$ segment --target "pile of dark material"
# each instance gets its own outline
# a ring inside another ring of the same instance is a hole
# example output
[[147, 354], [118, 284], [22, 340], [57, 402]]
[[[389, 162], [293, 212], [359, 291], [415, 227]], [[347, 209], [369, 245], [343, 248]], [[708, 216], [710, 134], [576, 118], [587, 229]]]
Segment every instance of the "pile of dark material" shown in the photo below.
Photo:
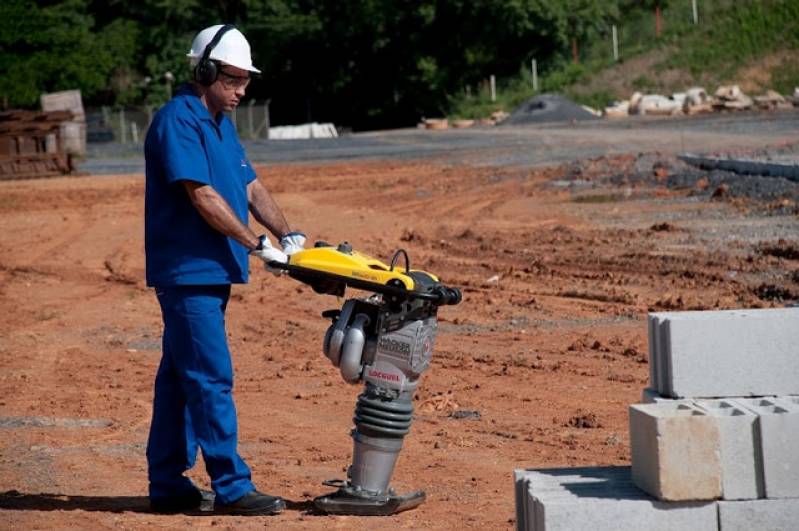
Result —
[[520, 125], [538, 123], [594, 120], [599, 118], [581, 106], [560, 95], [554, 94], [542, 94], [528, 100], [515, 109], [508, 118], [502, 121], [500, 125]]

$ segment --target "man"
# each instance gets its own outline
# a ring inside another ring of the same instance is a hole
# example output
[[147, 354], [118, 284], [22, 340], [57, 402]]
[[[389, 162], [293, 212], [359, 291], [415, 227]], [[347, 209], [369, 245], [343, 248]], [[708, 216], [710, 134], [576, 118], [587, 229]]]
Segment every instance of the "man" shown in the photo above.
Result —
[[[194, 68], [194, 82], [181, 87], [177, 95], [156, 114], [146, 137], [145, 247], [147, 285], [155, 288], [164, 321], [163, 352], [156, 378], [151, 429], [147, 448], [149, 492], [152, 509], [163, 513], [199, 509], [205, 494], [183, 475], [195, 462], [197, 446], [201, 449], [215, 495], [215, 511], [230, 514], [276, 514], [286, 506], [281, 498], [256, 491], [249, 469], [237, 452], [237, 417], [231, 393], [233, 379], [231, 358], [226, 339], [224, 316], [232, 284], [248, 281], [248, 253], [268, 263], [302, 249], [306, 236], [290, 230], [283, 213], [257, 178], [238, 140], [234, 126], [222, 113], [233, 110], [243, 98], [252, 73], [261, 73], [252, 64], [249, 45], [244, 36], [231, 25], [208, 27], [196, 36], [188, 55]], [[248, 211], [280, 241], [284, 252], [274, 249], [265, 236], [258, 237], [247, 225]]]

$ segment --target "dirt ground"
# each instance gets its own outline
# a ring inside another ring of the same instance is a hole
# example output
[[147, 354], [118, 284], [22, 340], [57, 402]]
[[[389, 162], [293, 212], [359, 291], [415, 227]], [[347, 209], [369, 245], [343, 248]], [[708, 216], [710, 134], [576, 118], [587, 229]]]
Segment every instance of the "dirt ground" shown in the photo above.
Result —
[[[620, 156], [550, 168], [497, 168], [411, 161], [353, 162], [260, 167], [259, 176], [275, 194], [290, 220], [314, 240], [351, 241], [356, 249], [387, 259], [398, 246], [407, 250], [413, 267], [429, 270], [465, 292], [462, 305], [442, 308], [435, 356], [415, 398], [415, 418], [392, 481], [397, 491], [425, 489], [429, 500], [418, 509], [387, 518], [324, 516], [311, 512], [311, 498], [331, 490], [320, 483], [343, 476], [351, 454], [349, 431], [358, 387], [345, 384], [320, 351], [326, 325], [319, 313], [342, 303], [289, 279], [272, 277], [253, 262], [251, 283], [235, 287], [228, 313], [229, 339], [234, 356], [241, 450], [260, 489], [286, 497], [289, 509], [276, 517], [164, 516], [147, 513], [145, 452], [154, 374], [160, 357], [160, 317], [154, 294], [143, 285], [143, 177], [139, 175], [0, 182], [0, 527], [7, 529], [255, 528], [270, 526], [289, 529], [507, 529], [515, 525], [512, 474], [514, 468], [628, 464], [627, 406], [637, 401], [648, 381], [646, 323], [647, 311], [782, 306], [799, 300], [799, 224], [794, 189], [766, 200], [731, 194], [732, 187], [704, 178], [668, 180], [682, 170], [672, 158]], [[200, 484], [208, 486], [201, 461], [190, 475]]]

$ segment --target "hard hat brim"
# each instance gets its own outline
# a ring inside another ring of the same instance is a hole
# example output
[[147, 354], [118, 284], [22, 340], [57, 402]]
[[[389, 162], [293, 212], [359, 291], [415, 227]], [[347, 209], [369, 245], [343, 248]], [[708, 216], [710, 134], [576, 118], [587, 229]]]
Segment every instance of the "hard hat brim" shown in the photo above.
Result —
[[[258, 69], [252, 65], [247, 66], [234, 64], [216, 59], [211, 59], [214, 61], [224, 65], [230, 66], [251, 72], [257, 74], [262, 74], [262, 71]], [[186, 56], [188, 58], [192, 61], [192, 66], [195, 66], [199, 60], [201, 56], [191, 53], [187, 53]]]

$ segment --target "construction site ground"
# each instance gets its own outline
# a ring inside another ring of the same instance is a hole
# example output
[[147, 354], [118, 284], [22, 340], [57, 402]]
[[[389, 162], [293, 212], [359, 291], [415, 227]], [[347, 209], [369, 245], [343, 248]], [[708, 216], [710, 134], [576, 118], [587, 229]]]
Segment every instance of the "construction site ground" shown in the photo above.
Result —
[[[702, 171], [680, 164], [675, 153], [731, 151], [792, 158], [799, 152], [799, 113], [785, 112], [673, 120], [637, 120], [539, 127], [365, 134], [338, 140], [247, 144], [262, 180], [272, 190], [293, 225], [306, 231], [311, 240], [350, 241], [355, 248], [387, 260], [398, 247], [408, 250], [412, 266], [430, 271], [465, 292], [462, 305], [442, 308], [433, 361], [414, 398], [415, 420], [394, 473], [393, 487], [400, 492], [423, 488], [428, 501], [417, 509], [384, 519], [314, 514], [311, 499], [330, 490], [321, 481], [343, 477], [351, 455], [352, 412], [360, 387], [346, 384], [320, 351], [327, 322], [319, 314], [342, 303], [288, 278], [276, 278], [251, 261], [251, 283], [235, 287], [226, 320], [236, 373], [234, 393], [239, 415], [240, 449], [260, 490], [286, 497], [289, 509], [275, 517], [157, 515], [147, 512], [145, 451], [154, 376], [160, 355], [161, 320], [155, 296], [143, 283], [143, 174], [0, 182], [0, 529], [262, 528], [301, 529], [508, 529], [514, 525], [513, 468], [629, 464], [627, 408], [648, 384], [646, 314], [651, 311], [771, 307], [795, 304], [799, 297], [799, 182]], [[94, 152], [89, 169], [140, 163], [140, 155], [109, 145]], [[200, 459], [190, 475], [203, 487], [209, 485]]]

